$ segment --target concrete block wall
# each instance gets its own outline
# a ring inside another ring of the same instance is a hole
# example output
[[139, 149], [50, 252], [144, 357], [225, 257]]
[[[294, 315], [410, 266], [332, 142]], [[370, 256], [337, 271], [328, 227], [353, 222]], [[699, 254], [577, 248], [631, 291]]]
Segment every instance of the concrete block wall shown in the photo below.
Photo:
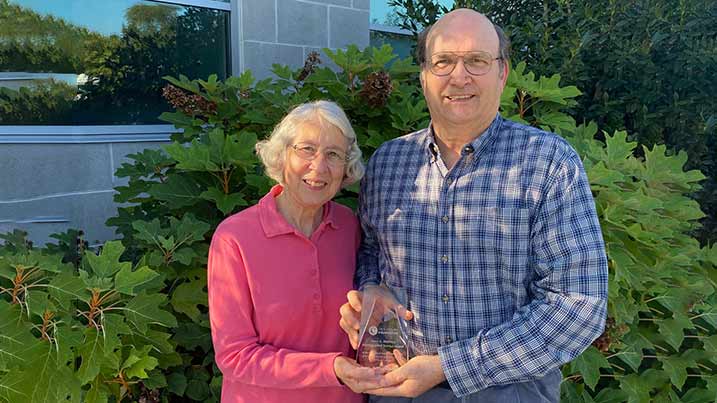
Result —
[[126, 160], [126, 155], [152, 147], [158, 147], [162, 143], [150, 142], [110, 143], [83, 144], [0, 144], [0, 233], [10, 232], [15, 229], [27, 231], [31, 240], [37, 244], [56, 241], [48, 236], [53, 233], [62, 232], [69, 228], [83, 229], [86, 235], [85, 239], [93, 244], [117, 238], [113, 228], [105, 226], [105, 221], [116, 214], [117, 205], [113, 201], [114, 187], [126, 184], [126, 178], [119, 178], [114, 175], [115, 171]]
[[[241, 51], [240, 62], [242, 70], [250, 69], [258, 79], [271, 76], [271, 67], [273, 63], [284, 64], [294, 67], [301, 67], [310, 52], [326, 48], [336, 49], [345, 47], [350, 44], [355, 44], [361, 48], [369, 45], [369, 0], [241, 0], [240, 45]], [[322, 64], [332, 66], [326, 55], [321, 52]]]

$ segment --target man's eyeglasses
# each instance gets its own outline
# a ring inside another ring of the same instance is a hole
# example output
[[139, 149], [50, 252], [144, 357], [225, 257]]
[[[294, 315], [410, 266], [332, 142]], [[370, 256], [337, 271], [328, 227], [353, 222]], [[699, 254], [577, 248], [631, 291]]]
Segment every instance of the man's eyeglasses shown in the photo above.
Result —
[[[335, 168], [341, 168], [348, 162], [349, 158], [347, 154], [341, 151], [332, 149], [327, 149], [323, 151], [324, 157], [328, 165]], [[319, 154], [317, 146], [307, 143], [298, 143], [291, 146], [298, 157], [305, 160], [310, 161], [316, 159]]]
[[495, 58], [490, 54], [486, 52], [476, 51], [470, 52], [441, 52], [433, 54], [428, 62], [430, 72], [437, 76], [447, 76], [453, 72], [457, 64], [459, 59], [463, 60], [464, 67], [469, 74], [478, 76], [486, 74], [491, 68], [493, 61], [501, 59], [499, 57]]

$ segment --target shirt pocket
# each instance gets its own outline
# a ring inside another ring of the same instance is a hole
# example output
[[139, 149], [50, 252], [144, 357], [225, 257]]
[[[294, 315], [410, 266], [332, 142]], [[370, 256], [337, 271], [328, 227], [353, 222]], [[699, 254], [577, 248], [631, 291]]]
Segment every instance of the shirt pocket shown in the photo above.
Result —
[[499, 276], [509, 274], [509, 278], [505, 278], [501, 280], [515, 282], [519, 279], [522, 284], [528, 273], [530, 250], [530, 219], [529, 210], [524, 208], [510, 208], [489, 207], [472, 210], [464, 213], [465, 217], [456, 217], [456, 236], [462, 242], [467, 253], [471, 256], [471, 260], [477, 263]]

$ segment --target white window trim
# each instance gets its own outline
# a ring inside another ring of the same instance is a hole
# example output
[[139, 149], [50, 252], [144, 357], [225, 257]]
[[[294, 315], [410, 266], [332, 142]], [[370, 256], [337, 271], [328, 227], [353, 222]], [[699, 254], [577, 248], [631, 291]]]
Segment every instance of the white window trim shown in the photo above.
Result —
[[74, 144], [107, 143], [150, 142], [168, 142], [172, 134], [180, 132], [175, 126], [167, 124], [157, 125], [107, 125], [85, 126], [30, 126], [26, 125], [12, 126], [0, 126], [0, 144]]
[[200, 7], [205, 8], [216, 9], [228, 11], [231, 11], [231, 3], [224, 2], [211, 0], [149, 0], [153, 2], [173, 4], [179, 5]]

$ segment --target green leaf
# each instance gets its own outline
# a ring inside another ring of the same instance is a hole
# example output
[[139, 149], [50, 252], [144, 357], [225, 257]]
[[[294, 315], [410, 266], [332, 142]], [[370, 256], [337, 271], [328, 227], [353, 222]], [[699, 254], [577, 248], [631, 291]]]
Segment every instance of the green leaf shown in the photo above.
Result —
[[216, 187], [212, 187], [201, 193], [199, 197], [215, 202], [218, 208], [224, 215], [228, 215], [238, 206], [245, 206], [249, 203], [243, 198], [241, 193], [226, 194], [217, 188]]
[[210, 228], [210, 224], [199, 220], [192, 214], [184, 214], [180, 221], [173, 217], [170, 218], [170, 226], [171, 230], [175, 236], [176, 240], [175, 246], [191, 244], [195, 242], [204, 240], [204, 234], [208, 232]]
[[206, 276], [180, 284], [174, 291], [171, 298], [171, 304], [175, 311], [183, 313], [190, 317], [196, 323], [200, 323], [204, 320], [203, 315], [198, 308], [198, 306], [208, 306], [207, 293], [204, 289], [206, 286]]
[[74, 352], [84, 341], [84, 333], [82, 329], [68, 324], [60, 324], [55, 327], [54, 332], [50, 332], [54, 338], [54, 342], [57, 353], [57, 360], [60, 365], [70, 365], [74, 366], [75, 355]]
[[177, 372], [173, 372], [167, 377], [168, 385], [168, 390], [173, 393], [179, 396], [183, 396], [186, 390], [187, 386], [187, 379], [185, 375]]
[[672, 346], [675, 350], [679, 351], [681, 345], [684, 339], [685, 329], [692, 329], [695, 327], [688, 318], [675, 312], [673, 319], [662, 320], [658, 325], [660, 334], [664, 337], [666, 342]]
[[164, 150], [173, 158], [178, 161], [177, 168], [189, 171], [218, 171], [219, 167], [210, 159], [210, 152], [208, 147], [202, 144], [195, 138], [189, 147], [181, 143], [177, 142], [164, 146]]
[[655, 145], [651, 150], [644, 146], [646, 171], [645, 174], [645, 179], [649, 186], [655, 188], [670, 187], [679, 189], [683, 191], [690, 191], [692, 184], [705, 179], [705, 176], [700, 172], [696, 170], [685, 172], [683, 168], [687, 160], [687, 153], [681, 152], [669, 157], [666, 153], [666, 146], [662, 145]]
[[40, 346], [41, 342], [31, 333], [32, 324], [24, 321], [21, 309], [18, 304], [10, 304], [3, 300], [0, 300], [0, 372], [14, 366], [19, 365], [27, 360], [27, 351], [34, 351], [35, 347]]
[[158, 324], [167, 327], [173, 327], [177, 326], [176, 320], [172, 314], [159, 308], [166, 303], [166, 296], [162, 294], [152, 294], [148, 295], [143, 290], [141, 293], [128, 302], [126, 306], [122, 308], [129, 322], [133, 324], [141, 333], [146, 333], [150, 324]]
[[113, 279], [110, 277], [101, 277], [93, 275], [88, 272], [84, 270], [79, 270], [79, 278], [83, 281], [85, 288], [89, 290], [93, 290], [106, 291], [111, 289], [113, 284]]
[[206, 353], [211, 350], [211, 337], [209, 329], [205, 326], [198, 325], [192, 322], [182, 322], [176, 329], [172, 338], [179, 345], [190, 351], [199, 348]]
[[159, 274], [145, 266], [139, 268], [139, 269], [132, 271], [131, 266], [125, 266], [119, 271], [115, 277], [115, 288], [118, 292], [134, 296], [146, 286], [159, 276]]
[[199, 196], [203, 190], [199, 183], [185, 175], [176, 174], [169, 177], [165, 183], [158, 183], [151, 186], [148, 192], [150, 196], [154, 197], [158, 200], [167, 202], [173, 208], [178, 208], [191, 206], [202, 200]]
[[628, 364], [633, 371], [638, 372], [644, 356], [643, 349], [654, 349], [653, 344], [642, 335], [634, 326], [628, 333], [623, 336], [623, 342], [624, 346], [619, 353], [618, 358]]
[[18, 369], [17, 368], [0, 378], [0, 399], [10, 402], [37, 403], [50, 403], [65, 402], [80, 403], [80, 386], [71, 369], [66, 366], [57, 363], [53, 348], [47, 343], [43, 351], [32, 359], [28, 364]]
[[197, 401], [205, 401], [209, 398], [210, 394], [209, 386], [206, 381], [195, 379], [191, 379], [188, 383], [187, 387], [186, 392], [187, 397]]
[[606, 150], [608, 159], [606, 165], [611, 168], [614, 169], [623, 165], [625, 161], [632, 157], [637, 144], [636, 142], [627, 142], [627, 133], [624, 131], [615, 131], [612, 136], [605, 133]]
[[704, 348], [705, 353], [707, 353], [707, 358], [713, 362], [713, 363], [717, 364], [717, 335], [713, 335], [711, 336], [705, 337], [702, 341]]
[[86, 300], [90, 295], [86, 288], [86, 284], [78, 276], [74, 275], [70, 272], [66, 271], [56, 276], [49, 282], [48, 287], [49, 293], [63, 309], [70, 309], [73, 300]]
[[182, 248], [176, 251], [172, 256], [173, 261], [176, 261], [184, 265], [190, 265], [194, 258], [198, 257], [197, 253], [190, 247]]
[[128, 357], [122, 365], [120, 369], [125, 371], [126, 380], [134, 378], [144, 379], [148, 378], [147, 372], [157, 367], [158, 363], [157, 359], [148, 354], [152, 347], [148, 345], [139, 350], [133, 347], [130, 352]]
[[89, 251], [85, 252], [85, 259], [94, 274], [99, 277], [109, 277], [118, 271], [128, 266], [132, 267], [130, 262], [124, 262], [120, 263], [119, 259], [125, 249], [121, 242], [122, 241], [109, 241], [104, 244], [100, 255], [96, 255]]
[[590, 388], [594, 390], [600, 378], [600, 368], [611, 368], [610, 364], [600, 351], [591, 345], [590, 347], [574, 360], [572, 364], [574, 369], [576, 369], [582, 376], [585, 382]]
[[84, 399], [85, 403], [107, 403], [108, 401], [109, 390], [103, 383], [100, 378], [97, 378], [91, 383], [89, 391], [85, 394]]
[[49, 294], [43, 291], [33, 290], [27, 290], [25, 293], [25, 303], [27, 308], [29, 312], [40, 317], [47, 311], [55, 313], [56, 309], [50, 298]]
[[683, 403], [714, 403], [717, 399], [717, 393], [708, 391], [710, 390], [699, 388], [691, 388], [682, 396], [681, 401]]
[[595, 403], [621, 403], [627, 400], [628, 398], [627, 394], [623, 391], [618, 389], [610, 388], [602, 388], [599, 392], [593, 399]]
[[620, 379], [619, 382], [622, 390], [627, 394], [629, 403], [651, 403], [650, 393], [653, 387], [648, 380], [637, 374], [630, 374]]
[[78, 348], [78, 354], [81, 358], [81, 364], [77, 373], [77, 377], [83, 385], [92, 382], [99, 375], [102, 368], [116, 371], [119, 365], [119, 358], [118, 353], [114, 351], [114, 343], [108, 345], [107, 341], [103, 334], [92, 328], [85, 331], [85, 342]]
[[136, 232], [134, 233], [134, 237], [141, 240], [145, 241], [151, 244], [155, 243], [159, 243], [158, 237], [166, 233], [166, 232], [162, 230], [160, 224], [159, 219], [156, 218], [150, 221], [145, 221], [137, 220], [132, 222], [132, 227]]
[[687, 377], [687, 368], [696, 368], [697, 366], [694, 350], [692, 354], [688, 352], [680, 356], [672, 356], [658, 357], [658, 359], [662, 364], [663, 369], [668, 375], [673, 385], [679, 390], [681, 391]]

